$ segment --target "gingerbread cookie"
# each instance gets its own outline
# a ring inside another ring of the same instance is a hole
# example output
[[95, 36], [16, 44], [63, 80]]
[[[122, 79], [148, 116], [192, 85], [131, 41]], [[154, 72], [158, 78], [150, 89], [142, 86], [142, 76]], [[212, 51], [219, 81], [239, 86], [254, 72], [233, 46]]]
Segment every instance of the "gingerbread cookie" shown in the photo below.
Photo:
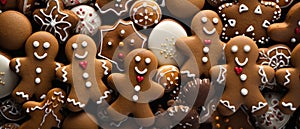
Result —
[[288, 88], [288, 93], [281, 99], [279, 103], [279, 107], [282, 112], [286, 114], [290, 114], [294, 112], [300, 105], [299, 97], [300, 87], [299, 89], [300, 83], [299, 77], [300, 69], [299, 57], [300, 53], [300, 45], [297, 45], [293, 50], [291, 56], [291, 65], [294, 67], [288, 68], [283, 68], [276, 71], [276, 77], [277, 83], [287, 88]]
[[183, 27], [178, 23], [172, 20], [168, 19], [164, 20], [154, 27], [149, 36], [148, 41], [148, 47], [156, 56], [158, 60], [159, 65], [173, 65], [177, 66], [182, 64], [183, 62], [183, 56], [179, 53], [176, 52], [175, 43], [177, 39], [183, 37], [187, 37], [187, 33]]
[[209, 70], [212, 66], [216, 65], [221, 58], [223, 54], [223, 42], [219, 40], [219, 35], [222, 30], [222, 24], [221, 20], [215, 12], [210, 10], [203, 10], [196, 14], [197, 15], [193, 18], [191, 27], [195, 33], [195, 35], [188, 37], [183, 37], [178, 39], [175, 44], [177, 53], [184, 55], [183, 60], [184, 63], [180, 66], [181, 74], [183, 73], [182, 82], [187, 82], [189, 79], [186, 78], [198, 78], [201, 76], [205, 77], [209, 77]]
[[117, 71], [124, 71], [124, 59], [127, 54], [131, 51], [137, 48], [142, 48], [146, 47], [146, 43], [147, 37], [142, 34], [136, 30], [134, 26], [132, 21], [124, 21], [120, 19], [112, 26], [103, 26], [100, 30], [100, 39], [98, 51], [98, 55], [100, 58], [108, 60], [113, 63], [114, 66]]
[[20, 12], [21, 12], [26, 15], [31, 15], [33, 10], [35, 7], [36, 1], [38, 0], [19, 0], [18, 8]]
[[10, 60], [6, 55], [0, 52], [0, 90], [0, 98], [3, 98], [11, 94], [11, 93], [17, 84], [18, 79], [19, 79], [17, 75], [12, 71], [11, 70], [9, 66]]
[[[158, 63], [156, 58], [154, 54], [148, 50], [144, 49], [135, 49], [126, 56], [125, 61], [125, 69], [124, 73], [114, 73], [109, 76], [108, 81], [109, 85], [119, 92], [119, 96], [116, 101], [111, 104], [107, 110], [109, 115], [113, 121], [121, 121], [127, 118], [130, 113], [135, 117], [138, 125], [145, 127], [151, 126], [154, 122], [154, 115], [152, 112], [148, 103], [162, 96], [164, 92], [164, 88], [160, 85], [152, 80], [153, 75], [157, 67]], [[142, 110], [136, 110], [138, 109], [144, 109]]]
[[155, 81], [164, 87], [166, 93], [170, 92], [180, 85], [180, 72], [178, 68], [172, 65], [165, 65], [160, 67], [159, 67], [155, 77]]
[[133, 22], [139, 26], [144, 28], [145, 29], [148, 27], [152, 26], [156, 24], [158, 24], [161, 19], [162, 15], [162, 12], [159, 5], [154, 1], [150, 0], [137, 0], [131, 7], [130, 11], [129, 13], [131, 18]]
[[79, 34], [70, 38], [66, 44], [65, 51], [67, 58], [72, 64], [67, 65], [58, 69], [56, 74], [59, 79], [63, 82], [67, 83], [71, 85], [70, 92], [67, 98], [67, 108], [71, 110], [76, 112], [82, 110], [86, 105], [90, 99], [94, 102], [98, 104], [104, 103], [111, 93], [105, 85], [102, 80], [102, 78], [110, 73], [112, 66], [110, 62], [105, 60], [98, 60], [95, 56], [97, 51], [96, 49], [96, 45], [92, 38], [86, 35]]
[[47, 93], [52, 87], [52, 81], [56, 78], [55, 73], [58, 68], [63, 65], [55, 61], [56, 55], [58, 54], [59, 44], [55, 37], [51, 34], [43, 31], [39, 31], [31, 35], [27, 40], [25, 45], [26, 57], [18, 57], [11, 60], [10, 64], [10, 68], [21, 77], [21, 80], [17, 86], [12, 93], [12, 97], [18, 101], [16, 102], [22, 103], [29, 100], [33, 97], [39, 99], [42, 95]]
[[18, 0], [1, 0], [0, 3], [0, 13], [2, 9], [2, 11], [9, 10], [15, 10], [17, 8], [18, 4]]
[[201, 10], [203, 8], [205, 1], [206, 0], [165, 0], [165, 3], [167, 8], [171, 14], [179, 18], [187, 18], [191, 17]]
[[241, 105], [245, 105], [250, 111], [253, 115], [261, 115], [268, 110], [268, 104], [262, 95], [259, 89], [259, 86], [267, 83], [273, 79], [275, 74], [273, 68], [269, 66], [257, 65], [256, 61], [258, 57], [258, 48], [255, 42], [248, 37], [244, 36], [238, 36], [233, 38], [227, 43], [225, 48], [226, 60], [227, 64], [225, 65], [215, 66], [211, 68], [210, 73], [212, 77], [212, 81], [219, 85], [225, 85], [225, 88], [219, 104], [217, 108], [222, 115], [227, 116], [234, 114], [241, 106]]
[[4, 100], [1, 102], [0, 103], [0, 112], [3, 117], [7, 120], [12, 121], [18, 121], [24, 118], [26, 114], [24, 110], [22, 110], [22, 105], [17, 103], [16, 102], [16, 101], [11, 98], [7, 98], [9, 99]]
[[101, 21], [100, 17], [94, 9], [94, 8], [91, 7], [86, 5], [80, 5], [71, 9], [80, 19], [80, 20], [76, 27], [75, 32], [77, 33], [86, 34], [91, 36], [95, 34], [98, 30], [98, 29], [101, 25]]
[[207, 0], [207, 3], [214, 7], [218, 7], [223, 4], [225, 3], [229, 3], [233, 1], [231, 0]]
[[300, 3], [298, 3], [293, 6], [292, 7], [287, 14], [287, 16], [284, 22], [280, 23], [275, 23], [271, 25], [270, 26], [268, 29], [268, 33], [271, 39], [275, 41], [291, 45], [291, 44], [295, 45], [299, 43], [300, 41], [300, 16], [298, 15], [300, 12]]
[[268, 93], [264, 94], [264, 96], [267, 101], [269, 105], [269, 107], [268, 111], [264, 114], [256, 117], [256, 121], [258, 122], [258, 126], [261, 128], [266, 129], [279, 129], [284, 127], [285, 125], [289, 120], [291, 116], [291, 115], [284, 114], [280, 111], [278, 106], [279, 104], [280, 99], [282, 98], [282, 94], [271, 92], [272, 93]]
[[276, 44], [278, 45], [274, 45], [268, 48], [259, 48], [259, 57], [257, 63], [263, 65], [268, 65], [272, 67], [272, 68], [276, 70], [282, 68], [291, 66], [290, 65], [291, 55], [291, 51], [289, 47], [285, 45], [281, 44]]
[[15, 123], [7, 123], [5, 124], [1, 126], [0, 125], [0, 129], [18, 129], [20, 125], [19, 125]]
[[28, 121], [24, 122], [19, 128], [20, 129], [27, 129], [29, 128], [34, 129], [32, 128], [38, 129], [36, 128], [43, 129], [50, 129], [53, 127], [61, 128], [60, 127], [62, 123], [62, 119], [63, 117], [60, 111], [66, 101], [66, 94], [62, 89], [58, 88], [52, 88], [47, 94], [46, 98], [41, 102], [29, 101], [24, 104], [23, 107], [26, 111], [31, 117]]
[[[272, 2], [267, 2], [263, 1], [259, 2], [258, 0], [239, 0], [238, 2], [228, 3], [226, 3], [220, 6], [218, 11], [220, 16], [221, 16], [224, 23], [223, 32], [221, 36], [222, 39], [227, 41], [234, 37], [238, 35], [245, 35], [251, 38], [255, 41], [258, 43], [256, 44], [262, 45], [268, 43], [269, 39], [268, 35], [267, 34], [267, 30], [270, 24], [279, 19], [281, 15], [281, 9], [276, 3]], [[248, 20], [250, 19], [256, 19], [254, 20]]]
[[44, 30], [49, 32], [55, 35], [59, 41], [65, 42], [70, 36], [70, 31], [72, 31], [76, 26], [79, 20], [79, 19], [72, 11], [68, 10], [64, 10], [64, 6], [61, 0], [49, 0], [49, 1], [46, 8], [42, 9], [36, 9], [33, 13], [33, 17], [36, 23], [37, 23], [41, 26], [40, 30]]
[[85, 129], [97, 129], [99, 128], [96, 120], [92, 115], [86, 112], [82, 111], [83, 112], [73, 113], [69, 114], [64, 120], [63, 124], [62, 125], [62, 129], [70, 129], [74, 128], [81, 129], [87, 128]]
[[89, 2], [89, 0], [62, 0], [64, 4], [64, 5], [68, 7], [69, 6], [73, 6], [81, 4], [84, 4]]
[[121, 16], [128, 12], [129, 4], [130, 3], [134, 1], [132, 0], [96, 0], [95, 5], [98, 9], [101, 12], [99, 13], [105, 14], [109, 12], [113, 13], [118, 16]]
[[293, 3], [294, 0], [267, 0], [265, 1], [270, 1], [274, 2], [280, 6], [281, 8], [285, 8], [289, 6]]
[[27, 18], [27, 17], [20, 13], [16, 11], [6, 11], [2, 13], [0, 13], [0, 28], [3, 28], [1, 29], [0, 30], [0, 42], [1, 40], [0, 47], [1, 49], [12, 50], [17, 50], [23, 47], [24, 47], [24, 42], [25, 44], [27, 38], [31, 35], [32, 31], [32, 27], [30, 22]]

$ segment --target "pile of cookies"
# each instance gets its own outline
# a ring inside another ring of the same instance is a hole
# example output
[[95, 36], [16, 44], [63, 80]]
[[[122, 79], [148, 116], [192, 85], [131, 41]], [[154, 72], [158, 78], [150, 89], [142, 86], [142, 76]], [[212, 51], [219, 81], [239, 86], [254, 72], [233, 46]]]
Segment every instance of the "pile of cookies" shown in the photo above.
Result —
[[259, 128], [263, 129], [292, 128], [300, 128], [300, 60], [300, 3], [295, 0], [0, 0], [0, 129], [49, 129], [53, 128], [70, 129], [95, 129], [102, 128], [107, 129], [114, 128], [129, 129], [138, 128], [161, 129], [169, 128], [180, 129], [184, 128], [201, 129], [219, 128], [228, 129], [246, 129]]

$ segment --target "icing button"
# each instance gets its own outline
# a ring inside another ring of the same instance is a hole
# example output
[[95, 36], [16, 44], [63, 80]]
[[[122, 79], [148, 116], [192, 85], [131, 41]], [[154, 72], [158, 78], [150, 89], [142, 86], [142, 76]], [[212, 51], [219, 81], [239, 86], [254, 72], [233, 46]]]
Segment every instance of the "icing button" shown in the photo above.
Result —
[[247, 79], [247, 75], [243, 74], [240, 76], [240, 80], [242, 81], [246, 81]]
[[203, 63], [207, 63], [208, 62], [208, 58], [207, 57], [203, 57], [202, 60]]
[[93, 84], [89, 81], [88, 80], [85, 84], [87, 88], [90, 88], [92, 85]]
[[41, 80], [41, 79], [37, 77], [36, 79], [35, 77], [35, 82], [36, 84], [40, 84]]
[[137, 84], [134, 88], [135, 91], [138, 92], [141, 90], [141, 87], [138, 85]]
[[87, 79], [89, 76], [89, 74], [85, 72], [86, 73], [82, 73], [84, 74], [82, 75], [84, 79]]
[[42, 72], [42, 69], [39, 67], [36, 68], [36, 73], [38, 73], [38, 74]]
[[138, 101], [138, 96], [137, 95], [133, 95], [132, 99], [134, 100], [132, 101], [136, 101], [134, 102]]
[[246, 88], [242, 88], [241, 90], [241, 94], [244, 96], [246, 96], [248, 94], [248, 90]]
[[209, 48], [208, 47], [204, 47], [203, 50], [203, 51], [206, 55], [209, 51]]

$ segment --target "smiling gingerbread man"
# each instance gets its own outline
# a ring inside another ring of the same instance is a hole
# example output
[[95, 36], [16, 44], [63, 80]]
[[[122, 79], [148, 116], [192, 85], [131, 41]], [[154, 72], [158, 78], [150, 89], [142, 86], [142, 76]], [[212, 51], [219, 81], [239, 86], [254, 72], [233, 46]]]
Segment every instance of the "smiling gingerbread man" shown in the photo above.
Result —
[[44, 32], [40, 31], [33, 34], [28, 38], [25, 45], [26, 57], [18, 57], [11, 60], [10, 64], [10, 68], [14, 71], [21, 77], [21, 81], [13, 91], [12, 96], [17, 102], [22, 103], [29, 100], [33, 97], [39, 99], [43, 95], [47, 93], [52, 87], [52, 82], [55, 78], [55, 73], [58, 68], [62, 65], [59, 63], [55, 62], [55, 58], [58, 52], [59, 47], [58, 42], [54, 36], [48, 32]]
[[225, 116], [231, 115], [237, 111], [244, 104], [250, 111], [253, 115], [261, 115], [268, 110], [268, 104], [262, 95], [260, 91], [259, 86], [267, 83], [273, 79], [275, 74], [273, 68], [269, 66], [257, 65], [256, 61], [258, 57], [258, 48], [253, 40], [245, 36], [237, 36], [229, 41], [226, 45], [225, 49], [226, 59], [227, 65], [213, 66], [210, 71], [212, 78], [213, 83], [216, 85], [226, 85], [222, 96], [219, 102], [218, 109], [219, 113]]
[[[108, 79], [108, 83], [116, 90], [120, 93], [120, 94], [116, 101], [111, 104], [111, 106], [106, 110], [113, 121], [121, 121], [127, 118], [127, 117], [131, 112], [136, 119], [136, 120], [139, 125], [145, 127], [151, 126], [154, 122], [155, 117], [150, 108], [149, 103], [150, 102], [157, 99], [162, 96], [164, 92], [164, 88], [156, 82], [152, 81], [152, 77], [153, 77], [157, 68], [158, 62], [154, 54], [148, 50], [144, 49], [135, 49], [126, 56], [125, 61], [125, 68], [126, 68], [124, 73], [114, 73], [110, 75]], [[141, 117], [143, 119], [137, 119]]]
[[67, 99], [67, 108], [75, 112], [82, 110], [86, 105], [90, 99], [98, 104], [102, 104], [109, 96], [110, 92], [111, 93], [102, 81], [102, 78], [110, 73], [112, 66], [110, 62], [105, 60], [100, 60], [96, 59], [96, 45], [92, 38], [86, 35], [79, 34], [70, 38], [67, 43], [65, 51], [67, 58], [72, 63], [59, 69], [56, 74], [61, 81], [66, 83], [71, 84], [71, 89], [69, 95]]

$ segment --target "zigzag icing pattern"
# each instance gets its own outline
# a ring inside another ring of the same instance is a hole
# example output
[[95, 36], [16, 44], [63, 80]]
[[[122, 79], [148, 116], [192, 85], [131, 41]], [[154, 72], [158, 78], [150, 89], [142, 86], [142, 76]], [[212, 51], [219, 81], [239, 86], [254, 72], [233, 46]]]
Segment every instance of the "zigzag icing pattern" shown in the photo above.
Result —
[[294, 111], [298, 108], [293, 107], [293, 104], [292, 103], [288, 103], [282, 102], [282, 106], [287, 107], [289, 107], [291, 111]]
[[24, 93], [25, 92], [16, 92], [16, 95], [19, 96], [20, 96], [24, 99], [29, 100], [29, 95]]
[[251, 114], [252, 113], [253, 113], [263, 108], [268, 105], [268, 103], [258, 102], [258, 106], [256, 107], [257, 106], [252, 106]]
[[287, 71], [286, 69], [286, 73], [285, 77], [286, 81], [284, 82], [284, 86], [288, 85], [290, 83], [290, 79], [288, 78], [292, 75], [291, 74], [288, 69]]
[[110, 126], [120, 127], [122, 123], [126, 121], [128, 118], [127, 116], [125, 119], [116, 124], [117, 123], [112, 122], [111, 121]]
[[60, 128], [60, 125], [61, 121], [56, 114], [52, 111], [52, 114], [57, 122], [58, 122], [57, 127]]
[[63, 78], [63, 82], [66, 82], [68, 80], [66, 76], [67, 76], [68, 72], [67, 74], [67, 71], [65, 71], [66, 67], [65, 66], [62, 70], [63, 74], [62, 76]]
[[81, 104], [80, 102], [75, 102], [75, 100], [73, 99], [67, 98], [67, 102], [72, 103], [73, 103], [74, 106], [79, 106], [81, 108], [85, 107], [85, 104]]
[[55, 72], [56, 71], [61, 67], [61, 64], [57, 63], [56, 64]]
[[261, 83], [263, 84], [267, 84], [268, 82], [267, 76], [264, 70], [263, 66], [259, 66], [259, 71], [258, 72], [261, 77]]
[[196, 74], [195, 76], [195, 74], [191, 74], [190, 71], [186, 70], [185, 71], [181, 71], [181, 74], [187, 74], [187, 77], [195, 79]]
[[108, 75], [108, 72], [109, 68], [105, 65], [107, 64], [106, 61], [102, 60], [101, 59], [102, 64], [102, 68], [106, 71], [104, 71], [104, 75]]
[[112, 93], [109, 91], [105, 91], [104, 94], [104, 96], [101, 96], [97, 102], [95, 103], [100, 104], [101, 104], [103, 100], [104, 99], [108, 98], [108, 94]]
[[217, 81], [220, 85], [221, 84], [226, 80], [225, 74], [227, 71], [227, 69], [222, 66], [218, 67], [220, 68], [219, 77], [218, 75]]
[[16, 59], [16, 63], [15, 70], [16, 68], [16, 73], [19, 73], [20, 70], [19, 69], [21, 65], [20, 60], [19, 58]]
[[220, 98], [220, 103], [222, 104], [233, 112], [236, 112], [236, 110], [235, 106], [231, 105], [233, 106], [231, 106], [229, 101], [227, 100], [221, 100]]

